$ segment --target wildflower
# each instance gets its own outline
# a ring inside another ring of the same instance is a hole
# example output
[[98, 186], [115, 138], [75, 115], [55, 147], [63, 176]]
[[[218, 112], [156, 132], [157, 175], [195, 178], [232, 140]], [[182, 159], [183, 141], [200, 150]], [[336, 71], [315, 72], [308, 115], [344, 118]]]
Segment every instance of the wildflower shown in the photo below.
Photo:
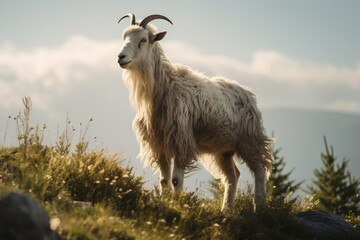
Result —
[[164, 219], [159, 219], [158, 222], [164, 224], [166, 224], [166, 220]]
[[125, 174], [121, 177], [124, 179], [129, 178], [129, 175]]
[[183, 208], [187, 209], [191, 207], [187, 204], [185, 204], [184, 203]]
[[131, 189], [127, 190], [124, 194], [125, 195], [133, 191], [131, 190], [133, 189]]
[[46, 176], [45, 174], [45, 179], [49, 180], [52, 179], [52, 176], [47, 174]]
[[109, 181], [110, 180], [107, 176], [105, 179], [105, 181]]
[[99, 184], [102, 183], [98, 180], [94, 182], [97, 184]]
[[50, 219], [50, 227], [52, 230], [56, 230], [60, 225], [61, 221], [59, 218], [54, 218]]
[[152, 222], [151, 221], [147, 221], [146, 224], [148, 225], [152, 225]]
[[214, 223], [212, 226], [216, 228], [219, 228], [221, 226], [217, 223]]

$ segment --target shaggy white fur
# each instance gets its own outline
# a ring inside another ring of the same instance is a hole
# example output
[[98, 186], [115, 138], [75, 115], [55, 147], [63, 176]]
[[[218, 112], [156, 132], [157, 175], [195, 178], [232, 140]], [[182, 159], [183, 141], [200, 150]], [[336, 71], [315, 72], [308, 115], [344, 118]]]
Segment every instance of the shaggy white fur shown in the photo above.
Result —
[[130, 101], [138, 111], [133, 124], [140, 146], [140, 158], [152, 166], [155, 170], [160, 169], [162, 188], [171, 187], [176, 190], [183, 190], [184, 171], [190, 171], [199, 159], [215, 177], [221, 178], [225, 186], [223, 209], [231, 205], [234, 199], [240, 173], [234, 162], [241, 159], [246, 163], [254, 175], [255, 181], [255, 205], [262, 205], [266, 203], [266, 193], [265, 188], [266, 178], [272, 167], [272, 153], [271, 148], [272, 140], [266, 136], [263, 126], [261, 112], [258, 110], [254, 93], [248, 88], [223, 77], [216, 77], [210, 78], [181, 64], [172, 64], [166, 57], [158, 41], [164, 37], [166, 32], [157, 33], [154, 27], [149, 24], [144, 27], [135, 22], [123, 31], [124, 43], [119, 55], [118, 61], [123, 70], [123, 79], [130, 92]]

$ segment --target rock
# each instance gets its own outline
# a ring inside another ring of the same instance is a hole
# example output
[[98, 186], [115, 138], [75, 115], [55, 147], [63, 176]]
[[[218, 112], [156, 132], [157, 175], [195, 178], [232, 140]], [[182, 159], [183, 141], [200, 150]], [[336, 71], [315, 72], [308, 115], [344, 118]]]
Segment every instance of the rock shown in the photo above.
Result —
[[12, 192], [5, 195], [0, 198], [0, 240], [58, 240], [60, 239], [56, 233], [50, 229], [49, 217], [46, 212], [37, 201], [23, 194]]
[[294, 220], [308, 228], [312, 238], [317, 239], [328, 239], [326, 240], [333, 239], [354, 239], [360, 240], [360, 232], [358, 232], [356, 228], [352, 226], [342, 218], [338, 215], [329, 212], [323, 211], [309, 211], [307, 212], [300, 212], [294, 216]]

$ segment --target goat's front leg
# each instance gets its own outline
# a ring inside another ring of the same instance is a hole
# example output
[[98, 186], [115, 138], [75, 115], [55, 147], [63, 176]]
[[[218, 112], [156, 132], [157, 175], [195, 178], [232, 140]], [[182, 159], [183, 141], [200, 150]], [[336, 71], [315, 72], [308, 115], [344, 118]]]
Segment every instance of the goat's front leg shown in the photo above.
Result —
[[174, 160], [174, 164], [172, 176], [172, 185], [174, 190], [177, 191], [183, 191], [184, 178], [184, 174], [185, 170], [184, 163], [180, 158], [175, 158]]
[[160, 188], [161, 192], [162, 192], [167, 189], [170, 190], [172, 185], [171, 184], [171, 160], [167, 159], [165, 156], [160, 156], [159, 160], [160, 174]]

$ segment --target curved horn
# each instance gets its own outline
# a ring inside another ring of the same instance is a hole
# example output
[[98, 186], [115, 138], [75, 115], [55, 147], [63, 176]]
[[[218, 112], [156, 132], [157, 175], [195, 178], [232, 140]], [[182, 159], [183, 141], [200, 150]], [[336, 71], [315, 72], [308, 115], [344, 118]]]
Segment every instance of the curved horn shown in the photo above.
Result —
[[121, 18], [120, 19], [118, 22], [119, 23], [121, 23], [119, 22], [125, 18], [129, 17], [131, 21], [131, 25], [135, 25], [136, 24], [135, 21], [135, 15], [133, 13], [129, 13], [125, 15]]
[[167, 21], [172, 24], [174, 24], [166, 17], [161, 15], [156, 14], [148, 16], [141, 21], [139, 25], [140, 26], [143, 28], [146, 28], [146, 25], [151, 21], [157, 19], [162, 19]]

